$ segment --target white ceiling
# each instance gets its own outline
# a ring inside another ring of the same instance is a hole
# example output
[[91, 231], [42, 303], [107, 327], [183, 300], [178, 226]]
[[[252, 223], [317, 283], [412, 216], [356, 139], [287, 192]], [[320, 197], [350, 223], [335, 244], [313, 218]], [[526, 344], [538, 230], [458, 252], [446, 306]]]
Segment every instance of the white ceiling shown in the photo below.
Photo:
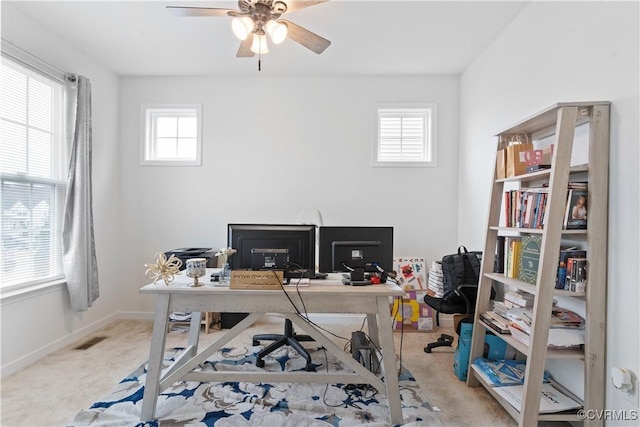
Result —
[[[522, 1], [377, 1], [332, 0], [322, 4], [285, 14], [283, 17], [331, 40], [332, 44], [324, 53], [318, 55], [289, 40], [278, 46], [270, 45], [270, 52], [262, 57], [262, 75], [333, 75], [458, 74], [499, 34], [529, 2]], [[12, 1], [2, 0], [2, 4], [9, 3], [56, 33], [73, 45], [121, 75], [258, 75], [257, 58], [235, 58], [239, 43], [231, 31], [230, 17], [179, 17], [165, 9], [166, 4], [237, 9], [237, 2], [223, 1], [178, 0], [174, 1]]]

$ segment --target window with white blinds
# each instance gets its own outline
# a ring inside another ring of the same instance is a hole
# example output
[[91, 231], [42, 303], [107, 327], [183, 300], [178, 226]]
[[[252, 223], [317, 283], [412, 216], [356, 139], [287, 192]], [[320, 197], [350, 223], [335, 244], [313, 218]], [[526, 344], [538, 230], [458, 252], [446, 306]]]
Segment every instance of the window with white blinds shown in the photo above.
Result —
[[66, 157], [64, 152], [63, 123], [64, 88], [61, 81], [37, 72], [3, 56], [0, 90], [0, 195], [1, 202], [0, 245], [0, 286], [5, 290], [43, 283], [62, 278], [62, 221], [66, 188]]
[[373, 161], [373, 166], [394, 166], [398, 167], [425, 166], [435, 166], [435, 143], [434, 139], [435, 115], [435, 105], [404, 108], [377, 107], [376, 134]]
[[141, 165], [170, 165], [197, 166], [201, 165], [201, 140], [200, 133], [201, 111], [200, 105], [141, 105], [141, 121], [144, 125], [144, 132], [142, 136], [141, 153]]

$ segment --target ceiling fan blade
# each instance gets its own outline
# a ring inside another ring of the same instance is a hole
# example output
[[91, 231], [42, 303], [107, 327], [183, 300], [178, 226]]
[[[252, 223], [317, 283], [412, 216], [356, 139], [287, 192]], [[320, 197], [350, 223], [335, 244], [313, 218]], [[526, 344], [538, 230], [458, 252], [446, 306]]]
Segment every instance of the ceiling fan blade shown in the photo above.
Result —
[[329, 1], [327, 0], [290, 0], [285, 2], [287, 6], [287, 12], [291, 12], [294, 11], [319, 4]]
[[286, 24], [288, 30], [287, 37], [318, 54], [322, 53], [331, 43], [330, 41], [298, 25], [286, 20], [279, 20], [278, 22]]
[[175, 14], [179, 16], [189, 17], [208, 16], [229, 16], [229, 12], [238, 12], [232, 9], [214, 8], [191, 7], [177, 6], [166, 6], [166, 8], [171, 10]]
[[251, 1], [249, 0], [238, 0], [238, 8], [243, 12], [248, 12], [250, 9], [251, 5]]
[[249, 35], [246, 40], [242, 41], [237, 52], [237, 57], [253, 57], [256, 55], [250, 50], [253, 40], [254, 34], [249, 34]]

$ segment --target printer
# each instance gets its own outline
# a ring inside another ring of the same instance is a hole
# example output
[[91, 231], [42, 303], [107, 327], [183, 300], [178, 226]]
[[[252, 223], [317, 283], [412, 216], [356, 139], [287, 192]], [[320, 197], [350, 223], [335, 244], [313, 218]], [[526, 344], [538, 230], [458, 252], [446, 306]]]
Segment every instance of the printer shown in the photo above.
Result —
[[168, 251], [165, 252], [165, 256], [168, 258], [173, 255], [182, 261], [182, 265], [179, 270], [184, 270], [186, 267], [186, 260], [192, 258], [203, 258], [207, 259], [206, 268], [213, 268], [217, 267], [217, 258], [214, 251], [210, 248], [185, 247], [183, 248], [179, 248]]

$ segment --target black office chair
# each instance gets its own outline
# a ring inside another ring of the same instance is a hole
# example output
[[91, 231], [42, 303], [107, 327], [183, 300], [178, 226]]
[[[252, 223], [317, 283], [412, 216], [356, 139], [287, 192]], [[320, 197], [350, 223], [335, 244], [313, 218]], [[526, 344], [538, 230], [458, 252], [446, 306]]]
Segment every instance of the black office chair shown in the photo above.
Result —
[[261, 334], [253, 336], [253, 345], [255, 346], [259, 345], [261, 340], [275, 341], [258, 353], [256, 360], [256, 367], [264, 367], [264, 362], [263, 357], [285, 345], [292, 347], [306, 360], [306, 371], [316, 371], [315, 367], [311, 361], [311, 357], [309, 354], [300, 343], [306, 341], [314, 341], [314, 339], [307, 335], [299, 335], [294, 333], [292, 323], [289, 319], [285, 319], [285, 329], [283, 335], [275, 334]]
[[[439, 326], [439, 315], [441, 312], [447, 314], [466, 314], [468, 318], [473, 316], [475, 309], [477, 294], [477, 284], [461, 284], [450, 295], [444, 298], [438, 298], [427, 295], [424, 298], [425, 303], [436, 310], [436, 325]], [[454, 337], [447, 334], [442, 334], [436, 341], [428, 344], [424, 349], [425, 353], [430, 353], [433, 348], [453, 345]], [[495, 295], [493, 288], [491, 298], [493, 299]], [[459, 329], [460, 321], [457, 332], [459, 335]]]

